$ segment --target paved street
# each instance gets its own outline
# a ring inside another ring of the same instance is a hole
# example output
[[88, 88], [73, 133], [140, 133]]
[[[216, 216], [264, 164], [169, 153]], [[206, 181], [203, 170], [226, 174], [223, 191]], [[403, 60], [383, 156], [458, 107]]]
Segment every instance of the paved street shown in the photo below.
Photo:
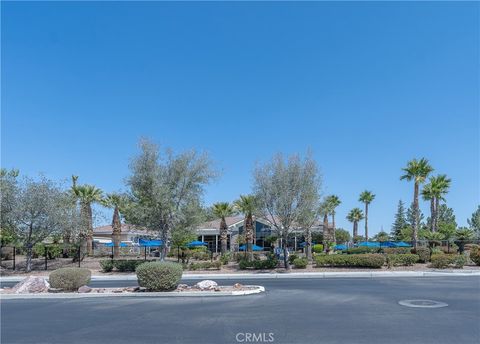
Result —
[[[4, 300], [1, 304], [2, 327], [1, 340], [2, 344], [19, 343], [77, 343], [81, 344], [96, 343], [248, 343], [247, 339], [260, 342], [287, 343], [376, 343], [467, 344], [480, 343], [480, 277], [433, 277], [429, 278], [384, 278], [372, 279], [356, 278], [260, 280], [248, 281], [244, 283], [264, 285], [268, 291], [264, 294], [240, 297], [150, 299], [121, 298], [56, 300]], [[445, 302], [450, 306], [442, 308], [410, 308], [397, 304], [402, 299], [427, 299]], [[92, 282], [96, 286], [134, 285], [135, 281]], [[230, 284], [234, 282], [223, 280], [219, 284]]]

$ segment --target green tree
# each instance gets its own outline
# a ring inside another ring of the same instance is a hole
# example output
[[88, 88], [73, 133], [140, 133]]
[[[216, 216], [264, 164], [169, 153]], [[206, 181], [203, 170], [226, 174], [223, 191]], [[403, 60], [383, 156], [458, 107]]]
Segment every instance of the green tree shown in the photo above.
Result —
[[[413, 226], [415, 222], [415, 212], [413, 203], [412, 203], [406, 212], [407, 226], [412, 228], [413, 230]], [[424, 216], [422, 211], [419, 209], [418, 208], [418, 213], [417, 217], [418, 217], [419, 228], [421, 228], [423, 225]], [[411, 241], [412, 237], [408, 240]], [[412, 234], [413, 236], [413, 231]]]
[[459, 248], [459, 253], [463, 255], [465, 245], [471, 242], [471, 241], [475, 236], [475, 234], [473, 230], [465, 227], [461, 227], [456, 231], [455, 236], [455, 243]]
[[253, 216], [256, 211], [257, 207], [256, 200], [253, 195], [240, 195], [240, 198], [234, 202], [235, 209], [244, 215], [244, 223], [245, 239], [247, 247], [248, 258], [249, 260], [253, 259], [252, 248], [254, 236], [254, 225]]
[[424, 200], [430, 201], [430, 206], [431, 216], [428, 222], [430, 226], [430, 230], [434, 232], [438, 231], [438, 225], [439, 211], [440, 201], [445, 201], [445, 196], [448, 192], [450, 186], [451, 180], [445, 175], [437, 175], [439, 176], [430, 177], [429, 182], [424, 187], [422, 191], [422, 196]]
[[349, 242], [351, 238], [350, 233], [346, 230], [341, 228], [337, 228], [339, 229], [336, 229], [336, 243], [339, 244], [343, 244]]
[[390, 239], [389, 234], [383, 231], [381, 231], [378, 233], [372, 238], [374, 241], [381, 242], [389, 241]]
[[254, 171], [254, 182], [253, 189], [259, 204], [258, 210], [260, 216], [268, 221], [272, 227], [283, 240], [284, 264], [286, 269], [290, 269], [287, 258], [288, 252], [286, 244], [291, 230], [300, 222], [301, 217], [310, 212], [316, 212], [318, 208], [318, 202], [321, 185], [321, 180], [316, 162], [312, 159], [310, 155], [303, 159], [296, 155], [291, 156], [286, 159], [279, 153], [271, 161], [257, 167]]
[[442, 224], [453, 224], [456, 228], [457, 226], [456, 217], [455, 217], [453, 209], [448, 207], [446, 204], [441, 204], [438, 208], [438, 227]]
[[101, 204], [106, 207], [113, 209], [112, 226], [112, 241], [114, 246], [113, 248], [114, 252], [113, 253], [115, 258], [119, 256], [120, 252], [121, 236], [121, 211], [125, 206], [126, 200], [123, 194], [115, 193], [111, 193], [106, 195], [106, 197], [101, 200]]
[[347, 218], [347, 220], [353, 223], [353, 238], [356, 238], [358, 235], [358, 222], [364, 219], [364, 215], [361, 209], [359, 208], [353, 208], [348, 214], [346, 218]]
[[336, 242], [335, 233], [335, 226], [336, 228], [335, 221], [336, 209], [341, 203], [341, 202], [340, 198], [336, 195], [331, 195], [326, 197], [327, 209], [329, 210], [330, 214], [332, 217], [332, 242]]
[[[146, 228], [155, 233], [166, 243], [174, 231], [181, 230], [185, 228], [194, 229], [203, 219], [203, 211], [201, 205], [205, 187], [217, 175], [211, 168], [211, 163], [207, 154], [200, 154], [192, 150], [175, 155], [170, 149], [160, 153], [158, 146], [147, 140], [141, 140], [140, 145], [140, 153], [134, 157], [130, 166], [131, 175], [126, 182], [129, 188], [128, 197], [128, 206], [124, 214], [126, 222], [135, 225]], [[161, 260], [165, 257], [167, 248], [165, 244], [162, 248]]]
[[320, 203], [318, 212], [321, 217], [323, 217], [323, 242], [325, 252], [329, 247], [329, 243], [336, 242], [335, 234], [331, 229], [328, 222], [328, 218], [331, 212], [331, 206], [328, 202], [327, 199], [325, 199]]
[[397, 211], [395, 215], [395, 220], [393, 224], [392, 225], [391, 231], [391, 235], [394, 239], [395, 240], [399, 240], [399, 238], [401, 230], [407, 226], [407, 223], [405, 209], [404, 204], [400, 199], [397, 207]]
[[15, 243], [17, 238], [15, 236], [15, 224], [12, 215], [14, 214], [14, 210], [16, 206], [16, 196], [18, 192], [18, 181], [19, 171], [14, 169], [10, 170], [1, 168], [0, 173], [0, 227], [1, 245], [4, 246]]
[[413, 204], [414, 216], [413, 231], [412, 236], [413, 246], [417, 246], [418, 235], [418, 231], [420, 227], [419, 204], [419, 189], [420, 185], [424, 183], [429, 174], [434, 170], [430, 165], [427, 159], [421, 158], [420, 160], [414, 159], [408, 162], [406, 167], [402, 169], [404, 173], [400, 178], [401, 180], [414, 181], [414, 189]]
[[480, 205], [479, 205], [476, 211], [472, 213], [472, 214], [471, 218], [467, 220], [469, 227], [477, 233], [477, 236], [480, 236]]
[[221, 254], [224, 255], [227, 251], [228, 228], [226, 221], [226, 217], [232, 216], [235, 212], [234, 207], [227, 202], [221, 202], [213, 204], [213, 211], [216, 216], [220, 219], [220, 225], [219, 232], [220, 230], [221, 250]]
[[100, 203], [102, 200], [102, 191], [96, 187], [92, 185], [78, 185], [77, 186], [75, 182], [73, 187], [72, 185], [72, 191], [79, 201], [80, 205], [82, 221], [85, 227], [81, 231], [80, 237], [82, 248], [86, 240], [86, 248], [88, 256], [93, 254], [93, 216], [92, 205], [95, 203]]
[[365, 237], [367, 241], [368, 239], [368, 216], [369, 204], [374, 200], [376, 195], [374, 194], [370, 191], [365, 190], [360, 194], [359, 201], [365, 204]]

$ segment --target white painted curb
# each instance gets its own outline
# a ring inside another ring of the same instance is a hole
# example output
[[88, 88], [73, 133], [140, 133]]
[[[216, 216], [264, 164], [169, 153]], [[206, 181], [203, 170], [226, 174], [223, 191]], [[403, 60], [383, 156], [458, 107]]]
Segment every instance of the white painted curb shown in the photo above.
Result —
[[25, 299], [79, 299], [90, 298], [115, 297], [156, 298], [181, 297], [208, 297], [231, 296], [243, 296], [257, 294], [265, 292], [265, 288], [263, 286], [249, 285], [247, 287], [252, 287], [256, 288], [251, 290], [231, 291], [209, 291], [187, 292], [144, 292], [122, 293], [53, 293], [31, 294], [0, 294], [0, 300]]

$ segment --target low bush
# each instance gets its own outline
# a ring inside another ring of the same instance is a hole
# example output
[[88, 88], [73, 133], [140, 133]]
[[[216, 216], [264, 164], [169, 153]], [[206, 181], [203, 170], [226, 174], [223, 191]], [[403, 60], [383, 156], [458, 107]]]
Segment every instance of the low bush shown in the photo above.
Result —
[[49, 282], [52, 288], [58, 288], [67, 291], [75, 291], [82, 286], [86, 285], [90, 282], [91, 278], [91, 271], [86, 268], [60, 268], [50, 273], [49, 278]]
[[99, 262], [100, 264], [100, 266], [103, 272], [111, 272], [113, 270], [114, 266], [112, 260], [103, 260]]
[[380, 268], [384, 265], [385, 261], [384, 255], [380, 254], [354, 254], [350, 255], [340, 254], [330, 255], [316, 256], [315, 259], [317, 267], [327, 266], [338, 267], [355, 267], [376, 268]]
[[381, 252], [381, 248], [369, 247], [354, 247], [356, 248], [351, 248], [343, 251], [342, 253], [351, 254], [360, 254], [375, 253], [379, 253]]
[[322, 253], [324, 249], [324, 245], [320, 244], [317, 244], [313, 245], [312, 249], [314, 253]]
[[296, 269], [305, 269], [307, 267], [308, 263], [308, 262], [307, 258], [297, 258], [292, 261], [294, 262], [292, 262]]
[[250, 268], [255, 269], [261, 270], [272, 269], [276, 268], [278, 264], [278, 262], [277, 258], [273, 255], [269, 255], [266, 260], [257, 260], [249, 261], [245, 259], [240, 261], [239, 264], [239, 268], [242, 270]]
[[196, 260], [210, 260], [211, 258], [211, 253], [207, 251], [197, 251], [192, 253], [192, 258]]
[[382, 249], [384, 254], [406, 254], [411, 253], [411, 248], [407, 247], [389, 248], [387, 247]]
[[408, 253], [406, 254], [388, 254], [386, 259], [388, 267], [397, 266], [409, 266], [413, 265], [417, 262], [418, 262], [420, 258], [419, 256], [415, 254]]
[[419, 256], [419, 262], [422, 263], [426, 263], [430, 261], [430, 257], [431, 253], [429, 248], [423, 247], [418, 247], [415, 249], [416, 248], [411, 249], [411, 253], [415, 254]]
[[151, 291], [168, 291], [176, 288], [180, 281], [183, 273], [183, 269], [181, 264], [169, 262], [148, 262], [137, 266], [136, 273], [139, 286], [144, 287]]
[[478, 245], [471, 245], [470, 248], [470, 259], [471, 259], [473, 263], [480, 266], [480, 246]]
[[210, 261], [195, 263], [190, 263], [189, 268], [189, 270], [194, 270], [192, 271], [199, 270], [205, 270], [214, 269], [218, 270], [220, 269], [222, 264], [220, 260], [216, 261]]
[[231, 253], [228, 252], [220, 256], [220, 261], [222, 265], [227, 265], [229, 261], [230, 261], [232, 257], [231, 258]]
[[437, 247], [432, 247], [431, 249], [430, 247], [431, 256], [433, 255], [440, 254], [444, 254], [444, 251]]
[[441, 269], [452, 267], [455, 268], [463, 268], [466, 262], [466, 258], [464, 255], [450, 254], [433, 254], [431, 257], [431, 267]]
[[54, 259], [61, 256], [63, 250], [61, 246], [58, 244], [52, 244], [46, 245], [42, 243], [38, 243], [33, 246], [33, 256], [36, 257], [44, 257], [45, 255], [45, 249], [46, 247], [47, 257], [49, 259]]
[[294, 260], [300, 257], [296, 254], [291, 254], [288, 256], [288, 260], [289, 264], [293, 264]]
[[145, 261], [141, 260], [113, 260], [113, 264], [116, 269], [121, 272], [135, 272], [137, 267], [141, 264], [145, 263]]

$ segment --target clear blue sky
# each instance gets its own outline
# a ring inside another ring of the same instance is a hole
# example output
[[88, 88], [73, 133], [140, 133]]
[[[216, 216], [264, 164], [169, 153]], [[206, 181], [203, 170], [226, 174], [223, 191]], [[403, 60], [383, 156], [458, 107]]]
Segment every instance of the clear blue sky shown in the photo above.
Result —
[[[370, 210], [371, 231], [390, 230], [398, 199], [411, 203], [413, 185], [399, 179], [402, 167], [413, 157], [428, 157], [438, 173], [447, 173], [453, 181], [447, 204], [454, 208], [459, 224], [464, 225], [479, 203], [479, 3], [428, 2], [312, 3], [228, 3], [94, 2], [2, 3], [2, 166], [19, 168], [23, 174], [34, 176], [41, 172], [58, 181], [77, 173], [81, 182], [94, 184], [107, 191], [120, 190], [127, 175], [129, 158], [135, 153], [137, 140], [143, 135], [178, 151], [194, 147], [208, 151], [223, 174], [220, 180], [208, 188], [205, 199], [207, 204], [217, 201], [230, 201], [250, 190], [252, 169], [256, 161], [265, 161], [277, 152], [291, 153], [312, 150], [323, 172], [325, 193], [337, 193], [343, 201], [337, 216], [339, 226], [352, 230], [345, 217], [350, 208], [362, 205], [356, 200], [363, 189], [373, 190], [377, 196]], [[428, 212], [428, 205], [422, 202], [423, 212]]]

